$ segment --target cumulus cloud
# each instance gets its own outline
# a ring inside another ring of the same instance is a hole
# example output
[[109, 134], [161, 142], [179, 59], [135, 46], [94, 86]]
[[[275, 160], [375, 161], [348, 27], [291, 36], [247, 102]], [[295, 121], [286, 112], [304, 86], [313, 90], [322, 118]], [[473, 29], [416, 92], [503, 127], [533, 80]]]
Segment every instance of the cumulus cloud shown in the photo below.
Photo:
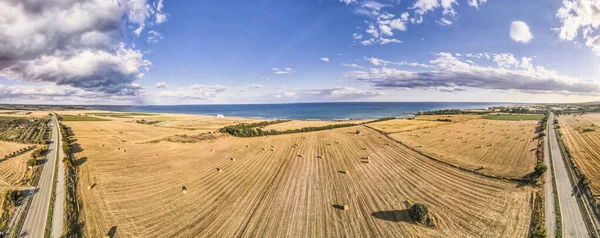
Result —
[[156, 88], [167, 88], [167, 83], [165, 82], [157, 82], [156, 84]]
[[278, 68], [274, 68], [270, 69], [272, 70], [274, 74], [278, 74], [278, 75], [294, 73], [295, 71], [291, 68], [287, 67], [282, 69]]
[[90, 91], [124, 95], [136, 95], [141, 87], [134, 82], [144, 76], [143, 71], [147, 71], [152, 64], [143, 58], [143, 54], [121, 43], [125, 37], [125, 26], [133, 27], [140, 33], [156, 11], [150, 7], [146, 0], [113, 1], [97, 0], [26, 1], [9, 0], [0, 2], [0, 63], [0, 76], [15, 80], [34, 82], [49, 82], [58, 85], [65, 85]]
[[514, 67], [504, 68], [482, 67], [461, 59], [457, 56], [443, 52], [437, 54], [436, 58], [430, 61], [431, 70], [416, 72], [385, 67], [373, 68], [368, 71], [350, 71], [341, 76], [370, 83], [374, 86], [384, 88], [425, 89], [443, 91], [461, 91], [467, 88], [475, 88], [495, 90], [514, 90], [531, 93], [554, 93], [577, 94], [597, 94], [600, 90], [600, 86], [597, 82], [589, 81], [562, 75], [554, 71], [547, 70], [542, 67], [530, 67], [530, 57], [518, 63], [510, 63]]
[[319, 59], [322, 61], [327, 62], [331, 61], [330, 60], [330, 59], [326, 57], [323, 57]]
[[509, 34], [511, 39], [517, 42], [524, 43], [528, 43], [533, 37], [533, 36], [530, 31], [529, 26], [525, 23], [521, 21], [513, 21], [510, 26], [510, 34]]

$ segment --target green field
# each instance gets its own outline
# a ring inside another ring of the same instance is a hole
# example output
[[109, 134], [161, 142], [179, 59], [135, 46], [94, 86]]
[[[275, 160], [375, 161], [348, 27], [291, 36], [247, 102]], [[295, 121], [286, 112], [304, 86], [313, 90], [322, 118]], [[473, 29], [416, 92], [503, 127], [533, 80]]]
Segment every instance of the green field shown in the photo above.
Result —
[[100, 118], [88, 116], [82, 116], [66, 115], [62, 115], [62, 121], [109, 121], [111, 120]]
[[158, 114], [144, 113], [131, 112], [127, 113], [88, 113], [88, 114], [97, 116], [108, 117], [127, 118], [133, 116], [155, 116]]
[[485, 119], [496, 120], [511, 120], [515, 121], [522, 120], [539, 120], [545, 115], [541, 114], [488, 114], [485, 118]]

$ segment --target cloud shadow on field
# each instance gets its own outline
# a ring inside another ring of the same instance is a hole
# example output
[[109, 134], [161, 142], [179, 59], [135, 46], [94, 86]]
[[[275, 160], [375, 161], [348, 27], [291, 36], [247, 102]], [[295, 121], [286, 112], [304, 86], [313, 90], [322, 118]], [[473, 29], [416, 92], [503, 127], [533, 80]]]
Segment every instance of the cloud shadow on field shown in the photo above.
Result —
[[409, 214], [408, 209], [403, 209], [405, 210], [399, 210], [379, 211], [370, 214], [376, 218], [383, 220], [395, 222], [411, 222], [411, 220]]

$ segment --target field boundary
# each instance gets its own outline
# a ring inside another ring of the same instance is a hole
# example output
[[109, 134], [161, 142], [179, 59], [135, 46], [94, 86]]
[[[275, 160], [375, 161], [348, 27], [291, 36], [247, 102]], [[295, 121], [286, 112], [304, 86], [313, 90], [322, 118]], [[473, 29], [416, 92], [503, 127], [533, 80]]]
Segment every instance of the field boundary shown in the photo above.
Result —
[[557, 139], [560, 150], [564, 161], [566, 165], [567, 173], [572, 186], [576, 189], [577, 193], [576, 198], [580, 209], [585, 215], [583, 216], [590, 236], [595, 238], [599, 237], [599, 233], [597, 225], [597, 220], [598, 216], [596, 211], [590, 205], [591, 201], [589, 195], [591, 191], [582, 188], [581, 184], [579, 183], [577, 179], [582, 177], [582, 173], [573, 166], [575, 162], [571, 158], [567, 152], [562, 139], [562, 135], [558, 129], [555, 126], [554, 130], [557, 135]]
[[438, 159], [430, 155], [423, 152], [417, 150], [391, 137], [386, 133], [367, 125], [362, 125], [368, 128], [372, 129], [392, 140], [397, 143], [402, 145], [407, 148], [417, 153], [430, 159], [449, 166], [455, 168], [459, 169], [463, 171], [482, 176], [493, 179], [501, 180], [509, 182], [518, 183], [528, 183], [529, 180], [521, 178], [513, 177], [505, 177], [492, 175], [476, 171], [454, 164]]

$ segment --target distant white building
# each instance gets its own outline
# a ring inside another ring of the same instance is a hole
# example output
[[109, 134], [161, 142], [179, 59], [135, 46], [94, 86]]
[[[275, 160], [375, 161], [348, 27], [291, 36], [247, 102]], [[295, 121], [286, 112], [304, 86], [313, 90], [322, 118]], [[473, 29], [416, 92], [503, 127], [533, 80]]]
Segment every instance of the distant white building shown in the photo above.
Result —
[[217, 118], [224, 118], [226, 117], [222, 114], [217, 114]]

